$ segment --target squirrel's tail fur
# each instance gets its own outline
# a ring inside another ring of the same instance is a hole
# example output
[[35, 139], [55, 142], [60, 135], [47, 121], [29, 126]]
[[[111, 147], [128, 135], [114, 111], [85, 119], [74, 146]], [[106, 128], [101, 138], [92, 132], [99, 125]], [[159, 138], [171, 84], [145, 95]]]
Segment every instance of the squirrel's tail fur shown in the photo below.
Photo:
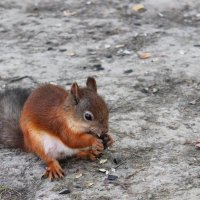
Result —
[[20, 128], [19, 121], [20, 115], [24, 104], [31, 92], [29, 89], [25, 89], [18, 88], [14, 89], [10, 89], [3, 91], [5, 92], [0, 92], [0, 144], [2, 144], [6, 146], [6, 147], [19, 148], [24, 148], [23, 136], [22, 132]]

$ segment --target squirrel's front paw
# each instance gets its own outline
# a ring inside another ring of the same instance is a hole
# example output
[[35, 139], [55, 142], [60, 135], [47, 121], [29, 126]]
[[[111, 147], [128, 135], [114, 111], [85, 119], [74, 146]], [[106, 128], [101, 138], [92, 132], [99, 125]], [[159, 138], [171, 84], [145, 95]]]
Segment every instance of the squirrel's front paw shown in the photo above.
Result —
[[86, 159], [95, 160], [99, 157], [100, 157], [104, 149], [103, 142], [102, 140], [97, 138], [90, 135], [89, 134], [90, 138], [86, 141], [88, 141], [88, 143], [86, 147], [82, 148], [80, 148], [78, 153], [75, 155], [79, 158]]
[[92, 150], [91, 150], [89, 158], [92, 160], [94, 160], [99, 157], [100, 157], [104, 149], [103, 141], [100, 139], [95, 138], [95, 139], [92, 144]]
[[52, 161], [54, 162], [49, 163], [47, 168], [46, 169], [45, 173], [42, 176], [42, 178], [49, 178], [50, 182], [51, 181], [55, 179], [60, 179], [64, 177], [64, 172], [63, 170], [57, 161]]

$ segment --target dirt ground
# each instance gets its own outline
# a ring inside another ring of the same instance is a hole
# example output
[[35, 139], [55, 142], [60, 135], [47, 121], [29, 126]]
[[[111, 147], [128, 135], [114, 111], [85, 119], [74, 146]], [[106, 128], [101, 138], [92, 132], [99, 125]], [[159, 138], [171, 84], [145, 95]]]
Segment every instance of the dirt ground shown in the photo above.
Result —
[[[60, 200], [64, 199], [87, 200], [112, 200], [116, 199], [129, 200], [200, 200], [200, 151], [195, 146], [195, 142], [200, 136], [200, 35], [200, 2], [195, 0], [146, 0], [142, 1], [138, 0], [93, 0], [89, 1], [79, 0], [0, 0], [0, 85], [2, 90], [8, 87], [35, 87], [42, 82], [52, 82], [63, 86], [68, 89], [73, 81], [77, 81], [82, 86], [88, 76], [96, 76], [99, 88], [99, 92], [108, 102], [110, 109], [110, 130], [116, 142], [112, 149], [106, 151], [101, 159], [108, 159], [106, 163], [100, 164], [100, 160], [94, 162], [78, 160], [73, 157], [61, 162], [66, 173], [66, 177], [62, 180], [51, 182], [41, 179], [45, 166], [36, 156], [15, 150], [0, 148], [0, 199], [7, 200]], [[106, 174], [98, 171], [99, 167], [105, 169], [111, 174], [119, 177], [115, 180], [108, 180]], [[132, 8], [136, 3], [141, 3], [145, 6], [145, 10], [136, 13]], [[138, 57], [139, 52], [150, 52], [150, 57], [144, 60]], [[70, 194], [58, 194], [64, 189], [70, 189]], [[79, 174], [83, 175], [78, 178]]]

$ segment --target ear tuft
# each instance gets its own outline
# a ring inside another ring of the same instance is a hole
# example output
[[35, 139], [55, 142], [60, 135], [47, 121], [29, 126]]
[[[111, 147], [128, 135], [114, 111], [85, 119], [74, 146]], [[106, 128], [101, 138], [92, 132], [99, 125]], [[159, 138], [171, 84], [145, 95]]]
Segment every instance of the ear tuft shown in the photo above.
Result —
[[77, 104], [78, 104], [78, 103], [80, 99], [80, 89], [77, 83], [76, 82], [72, 84], [71, 89], [71, 93], [73, 96]]
[[88, 77], [86, 84], [88, 89], [93, 90], [91, 91], [97, 92], [97, 88], [96, 81], [93, 77]]

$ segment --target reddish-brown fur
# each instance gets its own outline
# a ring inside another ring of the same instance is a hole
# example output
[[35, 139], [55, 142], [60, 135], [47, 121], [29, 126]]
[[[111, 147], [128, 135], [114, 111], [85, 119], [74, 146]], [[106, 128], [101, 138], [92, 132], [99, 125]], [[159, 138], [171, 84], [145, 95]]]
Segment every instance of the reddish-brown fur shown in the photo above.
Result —
[[[77, 156], [86, 158], [85, 157], [89, 158], [93, 160], [102, 153], [103, 149], [103, 145], [101, 140], [94, 136], [90, 134], [81, 132], [75, 129], [72, 130], [67, 123], [71, 118], [74, 112], [73, 107], [66, 111], [65, 107], [70, 93], [66, 91], [61, 87], [49, 84], [46, 84], [41, 86], [31, 93], [24, 106], [20, 120], [20, 125], [24, 136], [25, 148], [29, 151], [35, 152], [48, 166], [45, 175], [50, 179], [59, 178], [63, 177], [64, 173], [57, 160], [49, 156], [45, 153], [43, 145], [41, 142], [43, 134], [48, 134], [56, 138], [64, 143], [68, 147], [75, 149], [88, 148], [88, 150], [78, 151]], [[113, 141], [109, 135], [110, 140], [108, 146], [110, 146]]]

